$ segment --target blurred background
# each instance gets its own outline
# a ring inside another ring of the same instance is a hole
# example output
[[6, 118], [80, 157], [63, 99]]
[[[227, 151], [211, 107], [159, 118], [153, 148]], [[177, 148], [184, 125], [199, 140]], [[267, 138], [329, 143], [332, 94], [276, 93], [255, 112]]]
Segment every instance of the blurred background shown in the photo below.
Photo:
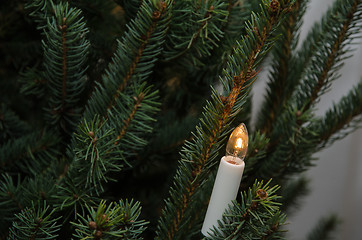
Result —
[[[298, 240], [305, 239], [310, 230], [315, 227], [321, 217], [325, 217], [333, 213], [337, 214], [341, 221], [333, 239], [339, 239], [358, 240], [362, 239], [361, 235], [362, 219], [362, 128], [345, 138], [336, 142], [331, 146], [315, 155], [319, 160], [315, 161], [316, 166], [305, 173], [310, 180], [310, 194], [305, 197], [301, 202], [300, 208], [295, 210], [293, 214], [288, 214], [288, 239]], [[362, 39], [354, 45], [353, 57], [346, 60], [344, 66], [340, 71], [341, 77], [333, 82], [331, 90], [320, 101], [317, 106], [317, 114], [322, 114], [331, 106], [333, 102], [336, 102], [351, 89], [351, 87], [362, 79]], [[311, 0], [304, 19], [304, 23], [301, 30], [301, 40], [303, 40], [311, 27], [315, 22], [320, 20], [322, 16], [332, 4], [335, 1], [329, 0]], [[265, 70], [263, 75], [256, 83], [254, 90], [254, 107], [257, 112], [263, 98], [265, 87]]]

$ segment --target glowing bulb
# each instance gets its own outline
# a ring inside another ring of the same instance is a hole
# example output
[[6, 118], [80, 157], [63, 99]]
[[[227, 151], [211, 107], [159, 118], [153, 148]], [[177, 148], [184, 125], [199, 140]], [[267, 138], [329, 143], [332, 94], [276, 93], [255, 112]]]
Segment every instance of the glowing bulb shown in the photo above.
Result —
[[243, 160], [246, 154], [248, 145], [248, 133], [244, 122], [237, 127], [235, 129], [230, 136], [226, 147], [226, 156], [231, 156], [238, 157]]

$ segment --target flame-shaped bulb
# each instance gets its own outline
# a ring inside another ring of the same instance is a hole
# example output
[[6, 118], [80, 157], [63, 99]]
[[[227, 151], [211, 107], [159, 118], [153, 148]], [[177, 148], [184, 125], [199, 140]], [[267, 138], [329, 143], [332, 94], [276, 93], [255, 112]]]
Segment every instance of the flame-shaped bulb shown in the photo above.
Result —
[[244, 123], [241, 123], [239, 126], [234, 129], [229, 138], [226, 148], [226, 156], [232, 156], [240, 158], [242, 160], [244, 159], [247, 152], [248, 144], [248, 134], [247, 129]]

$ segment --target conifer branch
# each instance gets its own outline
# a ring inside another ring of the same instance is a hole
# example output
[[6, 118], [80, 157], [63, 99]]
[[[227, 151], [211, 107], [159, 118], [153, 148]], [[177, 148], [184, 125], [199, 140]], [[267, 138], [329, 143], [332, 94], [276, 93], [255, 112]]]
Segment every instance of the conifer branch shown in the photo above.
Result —
[[140, 203], [132, 201], [121, 201], [118, 203], [111, 202], [107, 207], [105, 201], [101, 201], [97, 208], [87, 207], [88, 212], [87, 219], [79, 214], [79, 223], [71, 222], [76, 228], [76, 232], [73, 236], [80, 239], [86, 239], [90, 238], [94, 239], [98, 239], [102, 238], [107, 239], [123, 239], [125, 240], [130, 239], [139, 240], [143, 239], [140, 235], [146, 228], [147, 223], [143, 220], [138, 220], [141, 212]]
[[[217, 0], [215, 1], [175, 1], [173, 21], [171, 23], [170, 32], [164, 53], [166, 61], [175, 60], [180, 60], [181, 64], [186, 59], [185, 56], [188, 56], [192, 59], [187, 59], [186, 62], [190, 61], [196, 65], [203, 65], [201, 58], [203, 57], [210, 56], [211, 52], [218, 44], [225, 34], [220, 27], [226, 21], [227, 13], [227, 4], [222, 0]], [[185, 19], [187, 20], [185, 25]]]
[[13, 222], [13, 226], [10, 229], [10, 234], [8, 239], [14, 240], [21, 239], [27, 239], [31, 240], [40, 239], [55, 239], [58, 237], [57, 233], [60, 229], [60, 225], [57, 225], [57, 222], [61, 217], [55, 218], [52, 216], [56, 209], [49, 210], [50, 207], [45, 204], [41, 204], [39, 203], [36, 205], [33, 203], [31, 208], [22, 209], [21, 213], [15, 215], [17, 220]]
[[134, 73], [139, 63], [144, 51], [150, 40], [152, 32], [153, 34], [158, 23], [158, 20], [164, 18], [164, 16], [167, 10], [167, 5], [164, 3], [160, 3], [161, 8], [153, 10], [152, 15], [152, 22], [148, 29], [146, 31], [145, 35], [141, 36], [142, 41], [133, 60], [130, 64], [126, 74], [125, 75], [122, 82], [121, 83], [117, 89], [110, 103], [107, 108], [107, 110], [110, 110], [114, 105], [120, 94], [124, 89], [127, 85]]
[[[208, 9], [204, 16], [200, 26], [197, 31], [192, 37], [187, 47], [187, 49], [191, 49], [193, 45], [194, 45], [196, 41], [200, 36], [201, 32], [203, 29], [208, 23], [208, 22], [212, 20], [213, 16], [213, 15], [212, 11], [214, 10], [214, 6], [212, 4]], [[185, 53], [184, 51], [183, 53]]]
[[16, 198], [13, 192], [9, 191], [7, 193], [9, 197], [9, 199], [11, 199], [17, 206], [20, 210], [23, 210], [24, 209], [22, 205], [20, 203]]
[[270, 181], [264, 185], [263, 182], [255, 182], [253, 185], [248, 191], [244, 191], [241, 195], [241, 202], [239, 203], [235, 201], [223, 215], [223, 219], [219, 223], [218, 228], [214, 227], [210, 232], [212, 236], [207, 238], [208, 239], [216, 240], [229, 239], [238, 239], [242, 236], [247, 236], [251, 239], [273, 239], [281, 236], [281, 230], [278, 228], [284, 223], [286, 216], [279, 211], [279, 204], [276, 200], [280, 197], [274, 194], [278, 190], [279, 186], [269, 187]]
[[118, 43], [116, 52], [103, 77], [90, 99], [84, 114], [85, 118], [92, 119], [95, 114], [108, 118], [110, 113], [120, 104], [119, 98], [126, 89], [132, 89], [133, 85], [136, 86], [145, 82], [152, 72], [155, 64], [157, 62], [163, 48], [162, 46], [168, 27], [170, 19], [172, 0], [164, 1], [143, 1], [136, 18], [127, 25], [127, 30], [123, 38]]
[[222, 24], [222, 29], [225, 29], [228, 24], [229, 26], [230, 22], [230, 17], [232, 8], [235, 7], [235, 1], [233, 0], [228, 0], [227, 5], [228, 3], [226, 10], [228, 12], [227, 17], [225, 24]]
[[[270, 139], [264, 134], [261, 134], [259, 130], [250, 136], [249, 140], [248, 151], [245, 160], [247, 167], [244, 171], [243, 175], [243, 179], [250, 179], [252, 175], [252, 173], [257, 167], [258, 162], [263, 159], [267, 156], [267, 151]], [[250, 180], [248, 181], [243, 180], [241, 184], [244, 189], [248, 187], [252, 184]]]
[[53, 132], [38, 131], [34, 131], [26, 134], [23, 136], [13, 140], [8, 141], [0, 147], [0, 166], [5, 169], [13, 169], [15, 168], [25, 173], [35, 175], [45, 168], [52, 162], [56, 160], [60, 153], [58, 147], [59, 143], [59, 139], [53, 138], [54, 134]]
[[271, 80], [268, 85], [267, 96], [263, 104], [261, 115], [258, 120], [258, 129], [267, 134], [270, 132], [275, 120], [282, 110], [281, 109], [292, 94], [295, 84], [299, 81], [293, 79], [295, 75], [293, 74], [295, 62], [293, 52], [297, 44], [297, 38], [301, 24], [308, 0], [296, 0], [293, 9], [281, 26], [280, 31], [282, 35], [273, 50], [273, 60], [272, 71], [270, 77]]
[[75, 154], [73, 161], [70, 165], [67, 173], [69, 178], [75, 180], [75, 187], [83, 190], [94, 191], [99, 195], [103, 190], [103, 183], [111, 180], [107, 174], [111, 171], [119, 171], [123, 166], [124, 161], [121, 152], [115, 147], [116, 140], [112, 137], [114, 130], [107, 127], [106, 122], [102, 121], [99, 116], [95, 116], [92, 121], [83, 120], [76, 134], [73, 145], [74, 146], [73, 150]]
[[271, 7], [272, 5], [265, 5], [261, 7], [261, 17], [253, 13], [253, 25], [247, 25], [248, 35], [242, 38], [242, 42], [238, 43], [233, 55], [229, 59], [229, 64], [228, 68], [224, 69], [223, 84], [228, 96], [220, 98], [214, 90], [211, 95], [212, 101], [207, 104], [201, 120], [202, 124], [197, 127], [197, 131], [193, 142], [187, 142], [182, 150], [183, 154], [179, 169], [175, 178], [175, 185], [170, 191], [171, 199], [166, 200], [166, 207], [159, 222], [158, 235], [157, 239], [182, 239], [185, 233], [189, 233], [190, 229], [185, 229], [185, 223], [192, 220], [185, 217], [186, 211], [192, 208], [192, 200], [199, 189], [211, 167], [215, 165], [215, 159], [223, 141], [230, 130], [230, 124], [233, 118], [243, 105], [243, 100], [256, 74], [255, 69], [272, 43], [272, 34], [287, 10], [290, 6], [290, 2], [286, 1], [281, 4], [277, 1], [271, 1], [279, 7], [276, 9]]
[[111, 135], [114, 139], [114, 145], [123, 153], [122, 156], [126, 162], [148, 143], [147, 134], [153, 132], [153, 123], [156, 121], [153, 117], [158, 110], [159, 103], [158, 102], [158, 91], [154, 91], [152, 87], [147, 87], [147, 83], [143, 83], [137, 88], [133, 88], [127, 95], [121, 94], [118, 100], [117, 105], [113, 112], [108, 112], [108, 121], [105, 127], [116, 131]]
[[317, 51], [311, 56], [304, 72], [303, 77], [282, 113], [280, 113], [276, 122], [270, 135], [271, 140], [268, 149], [271, 154], [266, 158], [258, 162], [252, 174], [262, 179], [283, 177], [284, 179], [291, 174], [304, 171], [311, 166], [312, 155], [317, 149], [317, 142], [315, 129], [305, 127], [309, 123], [313, 123], [314, 119], [311, 107], [315, 104], [318, 97], [326, 91], [329, 87], [331, 82], [335, 77], [343, 59], [343, 55], [349, 50], [344, 47], [354, 39], [358, 37], [358, 28], [362, 5], [356, 0], [351, 0], [348, 2], [338, 0], [322, 19], [323, 24], [319, 30], [326, 33], [321, 36], [322, 32], [318, 32], [315, 37], [319, 41], [314, 41], [317, 45], [312, 47]]
[[[283, 239], [283, 226], [286, 216], [281, 212], [297, 204], [307, 189], [307, 181], [303, 177], [291, 182], [290, 176], [312, 167], [313, 154], [360, 127], [362, 115], [362, 81], [321, 117], [314, 116], [314, 106], [338, 76], [338, 70], [351, 52], [355, 39], [360, 37], [362, 10], [361, 0], [337, 0], [321, 20], [321, 24], [314, 24], [300, 50], [295, 50], [307, 0], [96, 0], [91, 3], [87, 0], [33, 0], [26, 3], [9, 1], [0, 10], [0, 14], [10, 18], [0, 31], [6, 39], [0, 50], [4, 56], [0, 61], [0, 77], [8, 81], [0, 81], [0, 144], [0, 239], [54, 239], [59, 238], [96, 239], [128, 239], [187, 240], [201, 238], [200, 229], [224, 144], [237, 121], [248, 121], [251, 114], [251, 87], [257, 77], [268, 51], [274, 47], [267, 95], [254, 132], [250, 131], [248, 152], [245, 160], [246, 166], [239, 189], [248, 189], [224, 212], [222, 220], [211, 230], [209, 240], [242, 239]], [[176, 172], [161, 214], [160, 202], [177, 158], [173, 150], [183, 144]], [[153, 223], [150, 231], [145, 231], [147, 223], [139, 218], [141, 213], [140, 204], [134, 201], [106, 202], [123, 196], [132, 196], [144, 202], [148, 209], [142, 215]], [[335, 221], [331, 218], [324, 222], [309, 236], [310, 240], [327, 238]], [[218, 91], [211, 87], [211, 95], [200, 114], [200, 109], [208, 83], [219, 77]], [[270, 179], [271, 175], [280, 184], [286, 184], [282, 189], [283, 201], [276, 194], [278, 186], [270, 187], [270, 180], [266, 185], [254, 179]], [[159, 128], [154, 137], [151, 133], [157, 118]], [[160, 215], [157, 227], [153, 220]], [[196, 123], [195, 132], [188, 134]], [[21, 86], [14, 80], [20, 77]], [[29, 14], [34, 23], [29, 22]], [[165, 104], [159, 109], [163, 99]]]
[[[84, 215], [86, 211], [86, 206], [93, 206], [101, 200], [95, 196], [90, 195], [91, 192], [97, 192], [92, 185], [85, 187], [84, 181], [84, 177], [79, 179], [79, 173], [73, 172], [73, 168], [70, 168], [68, 174], [57, 183], [55, 188], [56, 193], [53, 197], [55, 201], [53, 206], [57, 211], [61, 211], [65, 214], [64, 218], [68, 218], [71, 216], [76, 219], [78, 213]], [[81, 183], [77, 182], [80, 179], [83, 181]], [[73, 178], [78, 175], [78, 179]]]
[[33, 203], [38, 202], [43, 203], [45, 200], [49, 206], [52, 206], [54, 202], [54, 197], [57, 193], [55, 183], [55, 175], [53, 171], [52, 166], [48, 166], [50, 167], [42, 172], [43, 173], [38, 174], [36, 178], [26, 178], [22, 183], [23, 199], [24, 197], [23, 204], [24, 207], [31, 207]]
[[30, 1], [25, 4], [25, 8], [29, 11], [30, 11], [29, 16], [33, 17], [35, 22], [37, 23], [37, 29], [41, 30], [47, 27], [47, 18], [51, 15], [55, 16], [54, 15], [53, 7], [54, 5], [53, 0], [33, 0], [35, 1]]
[[362, 97], [360, 93], [362, 92], [362, 82], [361, 82], [356, 86], [345, 96], [336, 104], [332, 105], [334, 106], [326, 112], [325, 117], [318, 119], [309, 126], [310, 132], [315, 132], [318, 139], [318, 149], [320, 149], [328, 146], [337, 140], [342, 138], [360, 126], [360, 116], [362, 113]]
[[[296, 95], [298, 106], [304, 113], [313, 105], [314, 105], [319, 96], [327, 90], [330, 85], [330, 82], [336, 78], [336, 73], [342, 65], [341, 63], [343, 59], [342, 56], [346, 54], [349, 50], [344, 47], [354, 39], [359, 37], [358, 27], [361, 14], [361, 4], [358, 0], [350, 1], [346, 2], [342, 1], [337, 1], [331, 9], [329, 10], [324, 18], [323, 24], [320, 31], [327, 32], [317, 44], [315, 47], [316, 51], [315, 54], [316, 58], [311, 59], [307, 67]], [[328, 47], [324, 47], [327, 41], [328, 43]]]
[[128, 96], [123, 94], [120, 96], [122, 104], [122, 114], [119, 114], [118, 110], [113, 113], [109, 113], [109, 117], [107, 120], [101, 119], [98, 115], [91, 121], [83, 120], [77, 132], [73, 141], [73, 150], [74, 154], [70, 153], [74, 158], [67, 171], [67, 179], [74, 179], [77, 190], [81, 191], [85, 190], [85, 194], [94, 192], [98, 195], [104, 191], [103, 185], [113, 179], [109, 173], [122, 170], [125, 165], [131, 166], [128, 160], [134, 153], [143, 147], [148, 142], [138, 135], [153, 131], [150, 125], [154, 120], [150, 115], [157, 111], [155, 101], [157, 98], [157, 91], [151, 92], [151, 87], [145, 88], [145, 83], [138, 88], [134, 90], [137, 97]]
[[356, 13], [358, 10], [358, 5], [361, 5], [359, 0], [354, 0], [350, 9], [345, 17], [346, 18], [340, 31], [339, 31], [338, 35], [330, 49], [329, 54], [326, 60], [318, 78], [315, 86], [310, 95], [310, 98], [306, 105], [303, 109], [304, 111], [308, 110], [310, 106], [314, 103], [320, 94], [321, 89], [322, 90], [332, 73], [331, 74], [332, 67], [336, 64], [338, 55], [340, 55], [342, 50], [345, 45], [343, 42], [346, 41], [350, 34], [348, 34], [349, 30], [354, 27], [356, 23], [352, 24], [353, 19], [356, 18]]
[[[315, 139], [316, 133], [310, 128], [302, 128], [303, 123], [310, 121], [307, 116], [311, 114], [308, 112], [309, 108], [314, 104], [318, 97], [328, 89], [330, 81], [334, 80], [336, 73], [342, 64], [336, 65], [345, 59], [341, 57], [349, 51], [345, 49], [346, 45], [359, 36], [358, 26], [360, 25], [359, 21], [362, 15], [362, 5], [360, 1], [355, 0], [348, 3], [341, 1], [337, 1], [331, 11], [330, 15], [326, 15], [332, 19], [324, 29], [330, 29], [331, 37], [327, 35], [326, 39], [329, 43], [328, 51], [326, 51], [324, 58], [321, 57], [323, 64], [320, 71], [310, 70], [315, 72], [306, 76], [316, 76], [316, 82], [310, 83], [302, 81], [296, 100], [298, 107], [301, 107], [301, 111], [296, 111], [297, 119], [297, 128], [300, 132], [299, 136], [295, 136], [291, 144], [293, 146], [288, 160], [281, 169], [286, 169], [283, 171], [279, 171], [280, 175], [286, 176], [286, 171], [292, 173], [296, 171], [302, 171], [307, 168], [301, 165], [310, 166], [311, 154], [317, 151], [316, 144], [318, 140]], [[336, 18], [332, 12], [342, 14], [341, 18]], [[333, 21], [338, 27], [334, 28], [330, 25]], [[307, 85], [306, 89], [311, 89], [311, 93], [302, 89]], [[312, 64], [316, 64], [316, 60], [312, 60]], [[339, 11], [342, 7], [343, 12]], [[326, 44], [324, 41], [322, 44]]]
[[[210, 52], [210, 56], [207, 56], [208, 61], [208, 65], [216, 65], [216, 71], [211, 73], [214, 75], [219, 74], [220, 70], [225, 67], [227, 61], [227, 57], [232, 54], [232, 50], [236, 47], [234, 42], [239, 39], [241, 35], [245, 34], [245, 23], [249, 20], [251, 15], [252, 9], [251, 5], [246, 1], [232, 0], [228, 0], [226, 11], [227, 12], [225, 21], [221, 22], [220, 30], [225, 34], [219, 36], [218, 46], [213, 48]], [[208, 67], [206, 71], [210, 71], [210, 67]]]
[[[172, 1], [144, 1], [135, 20], [128, 24], [128, 30], [122, 40], [118, 42], [118, 47], [114, 57], [103, 78], [103, 85], [99, 84], [97, 89], [93, 93], [84, 114], [84, 120], [77, 133], [77, 139], [73, 140], [74, 154], [74, 159], [69, 168], [68, 177], [77, 179], [76, 184], [77, 191], [86, 188], [85, 194], [95, 191], [97, 195], [103, 193], [103, 184], [113, 179], [107, 173], [121, 170], [125, 164], [130, 165], [126, 160], [148, 142], [140, 135], [153, 131], [150, 123], [155, 120], [151, 117], [157, 110], [157, 92], [146, 86], [145, 81], [152, 72], [152, 68], [157, 60], [157, 56], [161, 53], [163, 40], [167, 28], [170, 15], [170, 5]], [[133, 96], [137, 96], [136, 104]], [[128, 49], [131, 45], [133, 49]], [[78, 175], [80, 171], [83, 175]]]
[[47, 109], [48, 121], [49, 125], [62, 129], [63, 133], [69, 134], [78, 122], [80, 115], [79, 99], [85, 84], [85, 72], [87, 68], [86, 63], [89, 46], [89, 41], [84, 38], [88, 32], [79, 9], [69, 7], [68, 3], [60, 3], [57, 5], [52, 5], [54, 12], [54, 17], [47, 17], [47, 24], [44, 32], [46, 39], [43, 43], [44, 55], [46, 62], [44, 65], [48, 85], [48, 89], [51, 94], [49, 97], [49, 106]]

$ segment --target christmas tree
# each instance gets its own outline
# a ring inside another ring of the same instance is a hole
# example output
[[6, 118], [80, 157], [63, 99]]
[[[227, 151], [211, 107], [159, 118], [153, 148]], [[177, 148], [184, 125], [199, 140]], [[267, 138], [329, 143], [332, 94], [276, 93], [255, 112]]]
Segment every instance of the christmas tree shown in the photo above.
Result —
[[[315, 106], [322, 95], [328, 91], [344, 60], [353, 54], [350, 43], [361, 35], [362, 4], [361, 0], [337, 0], [298, 47], [299, 33], [308, 0], [199, 0], [143, 0], [104, 0], [84, 1], [37, 0], [29, 1], [16, 0], [2, 2], [0, 29], [1, 37], [0, 152], [1, 173], [0, 192], [1, 239], [228, 239], [284, 239], [286, 214], [306, 192], [308, 181], [299, 175], [314, 165], [314, 154], [355, 130], [360, 122], [362, 110], [362, 81], [321, 117], [315, 115]], [[225, 153], [226, 141], [231, 133], [242, 121], [249, 128], [249, 145], [245, 160], [245, 167], [237, 199], [231, 203], [222, 218], [206, 238], [200, 233], [220, 160]], [[255, 124], [250, 123], [252, 101], [251, 90], [261, 69], [270, 65], [266, 95]], [[333, 216], [321, 221], [307, 239], [325, 239], [338, 222]]]

